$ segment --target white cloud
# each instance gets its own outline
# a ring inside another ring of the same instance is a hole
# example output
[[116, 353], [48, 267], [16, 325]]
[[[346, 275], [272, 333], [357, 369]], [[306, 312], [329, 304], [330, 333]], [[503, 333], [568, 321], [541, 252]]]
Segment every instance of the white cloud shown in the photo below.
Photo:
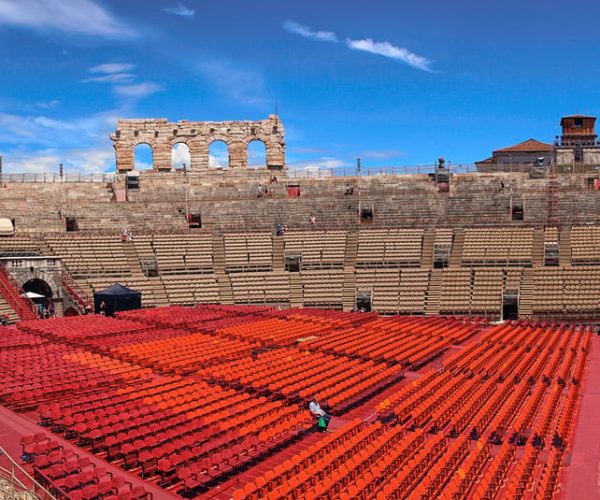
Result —
[[[369, 38], [359, 40], [346, 39], [345, 43], [348, 48], [373, 54], [378, 55], [403, 62], [409, 66], [429, 72], [434, 72], [431, 68], [432, 61], [422, 56], [416, 54], [405, 48], [395, 46], [388, 41], [377, 42]], [[310, 40], [324, 42], [336, 43], [339, 41], [335, 33], [328, 31], [316, 31], [309, 27], [288, 19], [283, 24], [283, 29], [293, 34], [298, 35]]]
[[82, 80], [83, 83], [95, 82], [104, 83], [131, 83], [136, 78], [136, 74], [126, 73], [116, 73], [112, 74], [108, 74], [100, 76], [92, 77]]
[[369, 38], [361, 40], [355, 40], [347, 39], [346, 43], [349, 48], [374, 54], [389, 58], [403, 62], [412, 67], [426, 71], [431, 72], [431, 61], [424, 57], [416, 54], [405, 48], [397, 47], [387, 42], [376, 42]]
[[114, 171], [114, 152], [110, 148], [94, 149], [73, 149], [61, 150], [51, 148], [31, 151], [17, 150], [10, 151], [5, 157], [3, 168], [4, 173], [58, 173], [58, 167], [61, 162], [64, 166], [66, 172], [74, 172], [85, 173]]
[[224, 142], [220, 141], [214, 141], [209, 148], [209, 168], [227, 168], [229, 164], [229, 151], [227, 146]]
[[191, 165], [191, 158], [189, 148], [186, 144], [178, 143], [173, 146], [172, 151], [172, 164], [173, 168], [183, 168], [184, 163], [187, 169], [189, 169]]
[[110, 130], [114, 129], [116, 122], [128, 110], [113, 110], [67, 121], [41, 115], [19, 115], [4, 113], [0, 113], [0, 144], [16, 146], [29, 145], [41, 147], [50, 147], [71, 148], [76, 147], [83, 142], [91, 143], [92, 141], [105, 140]]
[[2, 144], [5, 172], [29, 173], [38, 172], [56, 172], [59, 163], [63, 163], [67, 169], [73, 172], [83, 172], [114, 171], [114, 151], [108, 137], [109, 132], [113, 130], [118, 119], [131, 114], [129, 109], [111, 110], [67, 121], [41, 115], [27, 116], [0, 113], [0, 143]]
[[92, 0], [0, 0], [0, 24], [19, 26], [44, 31], [59, 31], [69, 33], [117, 39], [130, 38], [137, 35], [130, 27], [118, 20], [104, 8]]
[[406, 155], [405, 151], [396, 150], [367, 150], [358, 154], [362, 158], [385, 159], [387, 159]]
[[195, 15], [195, 11], [185, 6], [181, 3], [177, 4], [179, 5], [169, 7], [162, 9], [164, 12], [175, 15], [185, 17], [192, 17]]
[[346, 161], [332, 157], [321, 157], [321, 158], [297, 161], [293, 161], [288, 164], [289, 170], [304, 171], [308, 171], [312, 172], [317, 171], [329, 171], [333, 169], [337, 169], [347, 167], [352, 167], [352, 164]]
[[143, 99], [163, 90], [163, 86], [153, 82], [141, 82], [141, 83], [129, 85], [118, 85], [114, 87], [114, 93], [120, 97], [138, 99]]
[[106, 74], [121, 73], [129, 71], [133, 69], [136, 65], [129, 63], [105, 63], [91, 67], [88, 71], [92, 73], [99, 73]]
[[238, 65], [227, 61], [211, 61], [198, 64], [198, 68], [203, 77], [219, 91], [225, 94], [234, 101], [247, 105], [263, 105], [268, 102], [266, 87], [263, 76], [255, 70], [248, 68], [242, 68]]
[[336, 43], [338, 40], [334, 32], [326, 31], [316, 31], [307, 26], [301, 24], [287, 19], [283, 24], [283, 28], [290, 33], [298, 35], [310, 40], [324, 42], [329, 42]]
[[60, 104], [59, 100], [54, 99], [46, 102], [38, 102], [37, 101], [36, 106], [42, 109], [50, 109], [54, 108]]

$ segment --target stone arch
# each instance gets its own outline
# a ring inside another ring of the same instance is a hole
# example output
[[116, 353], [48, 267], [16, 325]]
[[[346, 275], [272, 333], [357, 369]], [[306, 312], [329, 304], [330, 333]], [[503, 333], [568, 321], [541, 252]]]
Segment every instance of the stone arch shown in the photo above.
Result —
[[44, 280], [40, 278], [33, 278], [23, 283], [22, 287], [25, 292], [31, 292], [36, 293], [42, 295], [47, 298], [52, 298], [53, 294], [52, 287]]
[[171, 170], [179, 169], [183, 169], [184, 167], [188, 170], [192, 168], [192, 162], [191, 149], [186, 141], [179, 140], [173, 143], [171, 147]]
[[231, 166], [231, 148], [229, 143], [225, 140], [218, 138], [216, 138], [210, 141], [208, 149], [209, 160], [208, 164], [210, 168], [216, 168], [229, 169]]
[[68, 317], [78, 316], [80, 315], [76, 308], [72, 307], [69, 307], [64, 311], [63, 316]]
[[133, 157], [134, 166], [134, 170], [155, 170], [154, 159], [154, 149], [150, 143], [146, 142], [139, 142], [134, 146]]
[[253, 140], [261, 140], [266, 146], [266, 165], [270, 168], [285, 168], [285, 150], [284, 127], [277, 115], [269, 115], [266, 119], [255, 121], [200, 122], [184, 120], [170, 123], [166, 118], [119, 120], [115, 131], [110, 137], [114, 143], [117, 171], [124, 172], [134, 169], [134, 149], [137, 144], [144, 143], [149, 144], [153, 150], [153, 166], [156, 171], [171, 171], [171, 162], [172, 146], [179, 142], [185, 142], [190, 149], [195, 170], [207, 170], [209, 166], [209, 145], [218, 140], [224, 141], [228, 146], [229, 168], [234, 169], [248, 167], [248, 144]]
[[251, 138], [247, 144], [247, 164], [248, 168], [266, 168], [268, 164], [267, 161], [267, 148], [266, 144], [262, 139], [258, 138]]

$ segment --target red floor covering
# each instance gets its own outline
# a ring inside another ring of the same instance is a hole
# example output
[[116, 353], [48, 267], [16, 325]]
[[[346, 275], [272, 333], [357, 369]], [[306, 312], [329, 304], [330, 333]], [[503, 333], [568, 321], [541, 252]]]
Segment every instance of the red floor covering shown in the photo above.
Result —
[[595, 500], [600, 498], [600, 337], [594, 337], [591, 342], [592, 347], [588, 371], [584, 384], [584, 391], [577, 421], [571, 456], [567, 456], [567, 463], [570, 457], [570, 464], [566, 469], [562, 480], [561, 497], [567, 500]]
[[[180, 497], [171, 494], [149, 482], [144, 481], [138, 477], [108, 463], [83, 449], [78, 447], [32, 422], [22, 415], [17, 414], [1, 406], [0, 407], [0, 442], [3, 448], [18, 462], [20, 462], [21, 449], [20, 442], [21, 437], [43, 431], [52, 435], [52, 439], [57, 441], [63, 445], [68, 447], [72, 447], [80, 456], [87, 456], [96, 465], [105, 467], [116, 476], [122, 476], [134, 486], [142, 485], [149, 492], [153, 494], [154, 500], [167, 500]], [[24, 466], [25, 470], [29, 467]]]

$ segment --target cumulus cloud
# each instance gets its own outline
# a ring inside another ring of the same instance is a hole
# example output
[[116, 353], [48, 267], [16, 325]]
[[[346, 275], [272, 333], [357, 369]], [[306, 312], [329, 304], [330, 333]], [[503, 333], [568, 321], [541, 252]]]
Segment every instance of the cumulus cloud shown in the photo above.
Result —
[[431, 61], [424, 57], [416, 54], [405, 48], [395, 46], [388, 42], [376, 42], [368, 38], [361, 40], [355, 40], [347, 39], [346, 43], [349, 48], [355, 50], [362, 51], [396, 60], [403, 62], [412, 67], [425, 71], [431, 72]]
[[163, 90], [163, 86], [153, 82], [142, 82], [137, 84], [125, 85], [118, 85], [114, 87], [114, 92], [117, 97], [139, 99], [143, 99]]
[[118, 119], [130, 115], [131, 111], [125, 107], [124, 108], [105, 111], [88, 116], [65, 120], [43, 115], [21, 115], [0, 113], [0, 143], [3, 149], [4, 171], [14, 173], [26, 173], [57, 172], [58, 164], [63, 163], [68, 172], [114, 172], [114, 151], [108, 138], [109, 132], [113, 130]]
[[137, 35], [133, 29], [117, 19], [103, 7], [93, 0], [0, 0], [0, 24], [17, 26], [42, 31], [59, 31], [71, 34], [77, 34], [116, 39], [130, 38]]
[[309, 27], [291, 20], [288, 20], [283, 23], [283, 28], [290, 33], [298, 35], [310, 40], [324, 42], [330, 42], [334, 43], [338, 41], [335, 33], [328, 31], [320, 31], [314, 30]]
[[198, 69], [201, 75], [220, 92], [224, 94], [231, 99], [239, 103], [252, 106], [263, 105], [268, 102], [266, 86], [263, 76], [257, 71], [251, 68], [244, 68], [229, 61], [207, 61], [199, 64]]
[[[416, 54], [405, 48], [396, 46], [387, 41], [379, 42], [375, 41], [370, 38], [366, 38], [361, 40], [354, 40], [349, 38], [345, 40], [345, 44], [348, 49], [366, 52], [372, 54], [381, 56], [402, 62], [414, 68], [429, 72], [433, 72], [431, 67], [432, 61], [425, 57]], [[283, 23], [283, 29], [293, 34], [298, 35], [310, 40], [322, 42], [338, 43], [339, 41], [335, 33], [328, 31], [318, 31], [294, 21], [288, 20]]]
[[114, 172], [114, 152], [109, 149], [73, 149], [61, 150], [51, 148], [36, 150], [15, 150], [6, 155], [3, 169], [4, 173], [58, 173], [58, 164], [63, 163], [66, 172], [90, 173], [101, 172]]
[[177, 5], [169, 7], [162, 9], [164, 12], [175, 15], [185, 17], [192, 17], [195, 15], [195, 11], [187, 7], [181, 3], [177, 4]]
[[178, 143], [173, 146], [172, 151], [172, 166], [175, 168], [183, 168], [185, 163], [187, 169], [189, 169], [191, 165], [191, 157], [189, 148], [186, 144]]
[[114, 110], [95, 114], [88, 117], [78, 118], [70, 121], [62, 120], [42, 115], [20, 115], [5, 113], [0, 113], [0, 143], [20, 147], [24, 145], [31, 145], [39, 148], [58, 147], [71, 148], [76, 147], [83, 142], [91, 143], [98, 140], [106, 140], [108, 133], [114, 126], [118, 118], [122, 116], [122, 111]]

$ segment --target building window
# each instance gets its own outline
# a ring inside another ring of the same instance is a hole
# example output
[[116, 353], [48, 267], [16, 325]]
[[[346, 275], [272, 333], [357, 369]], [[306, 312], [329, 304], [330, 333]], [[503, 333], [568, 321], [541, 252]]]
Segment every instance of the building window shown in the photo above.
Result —
[[581, 118], [575, 118], [574, 121], [574, 127], [577, 128], [583, 128], [583, 119]]

